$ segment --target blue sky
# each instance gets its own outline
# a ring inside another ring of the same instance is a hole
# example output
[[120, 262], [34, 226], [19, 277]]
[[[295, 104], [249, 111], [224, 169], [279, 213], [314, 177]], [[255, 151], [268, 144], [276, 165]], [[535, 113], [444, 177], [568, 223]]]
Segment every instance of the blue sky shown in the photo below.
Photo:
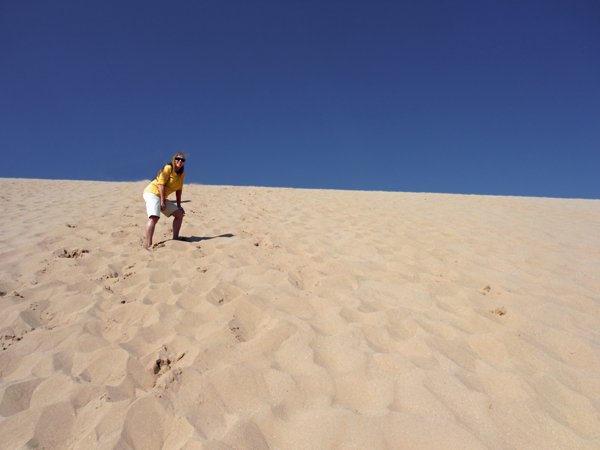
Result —
[[600, 199], [600, 4], [597, 0], [342, 1], [314, 0], [280, 1], [160, 1], [0, 0], [0, 115], [1, 177], [131, 181], [149, 179], [178, 150], [187, 150], [186, 181], [200, 184], [588, 198]]

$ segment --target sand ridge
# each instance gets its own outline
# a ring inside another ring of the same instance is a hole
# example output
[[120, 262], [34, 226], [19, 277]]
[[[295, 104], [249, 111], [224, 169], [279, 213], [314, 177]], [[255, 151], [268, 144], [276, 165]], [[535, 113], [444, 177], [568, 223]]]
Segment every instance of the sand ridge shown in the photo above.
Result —
[[407, 193], [334, 191], [193, 185], [185, 185], [183, 241], [170, 241], [170, 220], [159, 220], [153, 249], [143, 248], [145, 209], [141, 195], [146, 182], [128, 183], [2, 179], [0, 228], [0, 439], [4, 448], [87, 449], [479, 449], [600, 449], [600, 201]]

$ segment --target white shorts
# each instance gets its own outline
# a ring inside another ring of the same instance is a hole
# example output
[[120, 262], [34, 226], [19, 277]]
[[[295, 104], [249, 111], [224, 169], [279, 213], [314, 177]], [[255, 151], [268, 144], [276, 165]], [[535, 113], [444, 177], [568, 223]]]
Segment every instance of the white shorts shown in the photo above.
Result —
[[170, 217], [173, 213], [179, 209], [175, 202], [165, 199], [166, 207], [165, 211], [161, 211], [160, 206], [160, 197], [152, 193], [144, 193], [143, 197], [146, 203], [148, 217], [153, 216], [159, 217], [161, 213], [167, 217]]

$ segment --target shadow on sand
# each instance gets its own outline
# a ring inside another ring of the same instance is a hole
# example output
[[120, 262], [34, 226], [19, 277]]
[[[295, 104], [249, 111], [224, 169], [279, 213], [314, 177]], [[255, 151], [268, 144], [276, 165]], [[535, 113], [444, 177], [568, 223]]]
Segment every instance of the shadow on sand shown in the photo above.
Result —
[[183, 237], [180, 236], [180, 240], [186, 242], [197, 242], [218, 238], [230, 238], [234, 236], [234, 234], [229, 233], [227, 234], [223, 234], [218, 236], [206, 237], [191, 236]]

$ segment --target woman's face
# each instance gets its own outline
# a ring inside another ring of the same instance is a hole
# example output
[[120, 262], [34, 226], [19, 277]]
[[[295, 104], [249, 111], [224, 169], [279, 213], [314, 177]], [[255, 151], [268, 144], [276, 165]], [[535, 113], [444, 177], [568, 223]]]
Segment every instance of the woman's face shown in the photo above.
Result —
[[181, 155], [179, 155], [175, 157], [175, 167], [178, 172], [182, 167], [183, 167], [185, 162], [185, 158]]

